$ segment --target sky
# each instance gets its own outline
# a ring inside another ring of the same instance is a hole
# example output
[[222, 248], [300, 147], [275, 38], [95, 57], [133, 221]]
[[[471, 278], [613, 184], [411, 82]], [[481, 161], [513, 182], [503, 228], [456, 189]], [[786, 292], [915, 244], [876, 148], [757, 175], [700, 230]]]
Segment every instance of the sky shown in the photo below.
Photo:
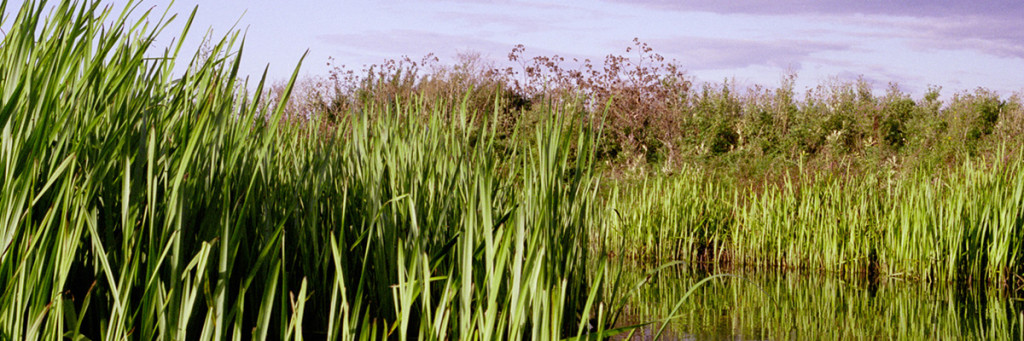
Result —
[[[420, 1], [234, 0], [202, 1], [178, 0], [169, 9], [182, 14], [175, 22], [179, 28], [192, 8], [199, 7], [187, 47], [195, 48], [206, 28], [218, 37], [237, 29], [246, 34], [241, 73], [258, 77], [268, 65], [271, 80], [286, 80], [305, 51], [309, 51], [300, 72], [304, 75], [327, 75], [329, 58], [357, 71], [365, 65], [405, 56], [417, 59], [432, 52], [446, 62], [453, 62], [459, 53], [474, 52], [500, 66], [509, 65], [507, 55], [516, 44], [524, 44], [527, 57], [556, 54], [567, 57], [602, 61], [607, 54], [637, 56], [625, 51], [637, 37], [667, 59], [677, 63], [699, 82], [721, 82], [727, 79], [742, 85], [778, 86], [786, 72], [796, 72], [798, 90], [837, 80], [846, 81], [863, 77], [878, 91], [884, 91], [892, 81], [904, 91], [919, 97], [931, 85], [942, 86], [943, 95], [983, 87], [1006, 96], [1024, 89], [1024, 1], [954, 1], [932, 0], [883, 1], [740, 0], [716, 1], [626, 0], [577, 1], [429, 0]], [[141, 0], [141, 9], [167, 10], [168, 1]], [[177, 33], [173, 29], [165, 33], [165, 46]], [[21, 4], [13, 1], [7, 12]], [[121, 5], [125, 0], [103, 2]]]

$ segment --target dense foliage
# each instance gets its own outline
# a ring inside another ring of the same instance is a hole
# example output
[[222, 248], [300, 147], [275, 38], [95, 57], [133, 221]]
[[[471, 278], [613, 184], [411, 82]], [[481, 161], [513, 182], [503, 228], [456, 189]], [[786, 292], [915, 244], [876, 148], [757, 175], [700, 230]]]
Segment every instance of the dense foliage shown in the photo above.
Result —
[[[456, 66], [440, 66], [435, 59], [390, 61], [357, 74], [338, 66], [329, 76], [272, 85], [240, 79], [241, 43], [235, 33], [188, 57], [178, 44], [162, 50], [152, 44], [174, 16], [156, 17], [131, 2], [121, 11], [92, 2], [27, 2], [0, 24], [6, 28], [0, 54], [0, 339], [545, 339], [603, 337], [628, 328], [613, 329], [628, 297], [643, 288], [623, 285], [608, 259], [670, 260], [771, 269], [808, 269], [836, 274], [1022, 286], [1024, 232], [1024, 114], [1018, 95], [1005, 98], [983, 89], [942, 100], [936, 87], [916, 101], [895, 86], [879, 97], [863, 82], [825, 84], [798, 97], [791, 75], [776, 89], [737, 89], [734, 84], [697, 84], [641, 41], [629, 49], [638, 59], [610, 55], [601, 67], [556, 56], [528, 58], [520, 45], [508, 57], [520, 67], [496, 69], [468, 55]], [[176, 39], [183, 42], [190, 25]]]
[[[0, 252], [0, 339], [300, 339], [304, 337], [339, 339], [553, 339], [601, 332], [608, 324], [607, 311], [586, 280], [589, 227], [602, 224], [595, 208], [597, 183], [591, 172], [595, 135], [590, 122], [578, 118], [552, 119], [533, 132], [535, 143], [496, 153], [494, 124], [451, 124], [439, 114], [422, 121], [434, 110], [466, 120], [470, 111], [429, 108], [414, 98], [359, 110], [366, 114], [332, 122], [345, 128], [323, 133], [318, 120], [302, 121], [284, 116], [286, 107], [263, 99], [262, 79], [252, 93], [236, 80], [240, 50], [231, 50], [234, 35], [193, 56], [185, 74], [173, 75], [178, 46], [154, 56], [153, 41], [167, 21], [148, 22], [149, 14], [139, 12], [137, 22], [98, 4], [61, 3], [42, 21], [45, 3], [25, 2], [4, 38], [0, 58], [0, 145]], [[286, 85], [279, 103], [287, 103], [292, 84]]]

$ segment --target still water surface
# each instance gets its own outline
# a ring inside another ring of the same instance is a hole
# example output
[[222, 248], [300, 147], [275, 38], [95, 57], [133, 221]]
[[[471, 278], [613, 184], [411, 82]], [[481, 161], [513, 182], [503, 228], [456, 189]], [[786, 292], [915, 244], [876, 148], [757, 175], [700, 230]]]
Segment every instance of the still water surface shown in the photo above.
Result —
[[[625, 283], [635, 283], [649, 277], [649, 283], [640, 287], [630, 298], [616, 326], [625, 326], [672, 316], [678, 316], [668, 322], [662, 340], [871, 340], [888, 339], [911, 340], [1021, 340], [1024, 321], [1024, 302], [1014, 294], [996, 289], [965, 286], [928, 284], [892, 278], [872, 281], [865, 279], [843, 279], [794, 273], [732, 272], [742, 277], [724, 277], [707, 282], [693, 291], [685, 301], [681, 299], [696, 282], [720, 272], [695, 270], [680, 266], [664, 269], [652, 275], [648, 269], [626, 266], [622, 278]], [[651, 340], [661, 326], [661, 322], [638, 328], [632, 336], [632, 340]], [[616, 340], [623, 340], [626, 335], [619, 335]]]

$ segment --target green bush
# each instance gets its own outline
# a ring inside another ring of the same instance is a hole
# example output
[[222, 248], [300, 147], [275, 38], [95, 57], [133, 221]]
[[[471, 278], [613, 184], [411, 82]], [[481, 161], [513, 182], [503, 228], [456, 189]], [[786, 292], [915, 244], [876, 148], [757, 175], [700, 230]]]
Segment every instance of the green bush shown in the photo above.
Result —
[[915, 103], [910, 98], [894, 99], [886, 104], [884, 111], [884, 119], [881, 127], [883, 139], [887, 145], [897, 150], [903, 147], [906, 142], [906, 131], [907, 120], [910, 119], [912, 113], [915, 108]]
[[715, 125], [709, 143], [709, 150], [713, 155], [722, 154], [731, 151], [737, 144], [739, 136], [735, 130], [732, 123], [728, 121], [722, 121]]
[[973, 110], [976, 116], [973, 121], [971, 128], [968, 132], [968, 138], [971, 140], [977, 140], [992, 133], [994, 127], [999, 118], [999, 115], [1005, 103], [995, 97], [984, 96], [975, 100], [973, 104]]

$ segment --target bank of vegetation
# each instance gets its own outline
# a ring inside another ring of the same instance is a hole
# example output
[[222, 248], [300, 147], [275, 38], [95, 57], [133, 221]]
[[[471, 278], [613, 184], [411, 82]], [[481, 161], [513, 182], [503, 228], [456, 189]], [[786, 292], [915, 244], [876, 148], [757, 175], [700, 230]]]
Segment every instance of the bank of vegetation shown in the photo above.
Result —
[[1021, 256], [1024, 219], [1024, 110], [1020, 92], [1004, 97], [983, 88], [942, 96], [940, 87], [933, 86], [916, 99], [892, 83], [879, 95], [866, 80], [833, 80], [798, 93], [794, 74], [784, 76], [776, 89], [758, 86], [742, 89], [730, 82], [698, 84], [676, 64], [667, 61], [638, 39], [627, 51], [632, 57], [609, 55], [601, 65], [554, 56], [526, 57], [524, 47], [515, 47], [507, 58], [516, 67], [494, 68], [467, 54], [453, 67], [427, 57], [417, 62], [407, 58], [364, 68], [361, 73], [337, 67], [326, 77], [307, 79], [288, 111], [299, 117], [345, 117], [360, 107], [417, 98], [434, 108], [466, 108], [484, 121], [496, 122], [499, 146], [530, 144], [532, 133], [555, 107], [566, 117], [582, 116], [601, 121], [602, 134], [595, 151], [597, 171], [606, 179], [599, 195], [607, 219], [592, 238], [608, 245], [609, 254], [651, 261], [683, 260], [706, 265], [805, 270], [841, 275], [906, 277], [929, 282], [986, 283], [1014, 289], [1024, 284]]
[[1019, 279], [1022, 212], [1021, 101], [982, 90], [954, 95], [943, 104], [936, 89], [917, 102], [895, 88], [877, 97], [862, 83], [829, 84], [798, 99], [790, 77], [777, 89], [738, 90], [730, 84], [700, 86], [639, 41], [632, 49], [643, 62], [612, 56], [597, 68], [586, 60], [569, 69], [559, 57], [526, 58], [519, 46], [509, 56], [520, 68], [493, 69], [469, 58], [454, 67], [406, 60], [387, 62], [358, 73], [339, 68], [324, 77], [272, 86], [263, 79], [243, 81], [237, 72], [244, 45], [237, 34], [213, 42], [203, 52], [153, 46], [156, 35], [173, 34], [182, 42], [190, 31], [165, 32], [170, 14], [148, 13], [131, 2], [123, 10], [95, 2], [48, 4], [28, 0], [0, 25], [7, 27], [0, 52], [0, 339], [302, 339], [525, 339], [594, 338], [610, 335], [630, 288], [623, 288], [605, 264], [616, 257], [857, 272], [945, 281], [975, 280], [1014, 286]]

